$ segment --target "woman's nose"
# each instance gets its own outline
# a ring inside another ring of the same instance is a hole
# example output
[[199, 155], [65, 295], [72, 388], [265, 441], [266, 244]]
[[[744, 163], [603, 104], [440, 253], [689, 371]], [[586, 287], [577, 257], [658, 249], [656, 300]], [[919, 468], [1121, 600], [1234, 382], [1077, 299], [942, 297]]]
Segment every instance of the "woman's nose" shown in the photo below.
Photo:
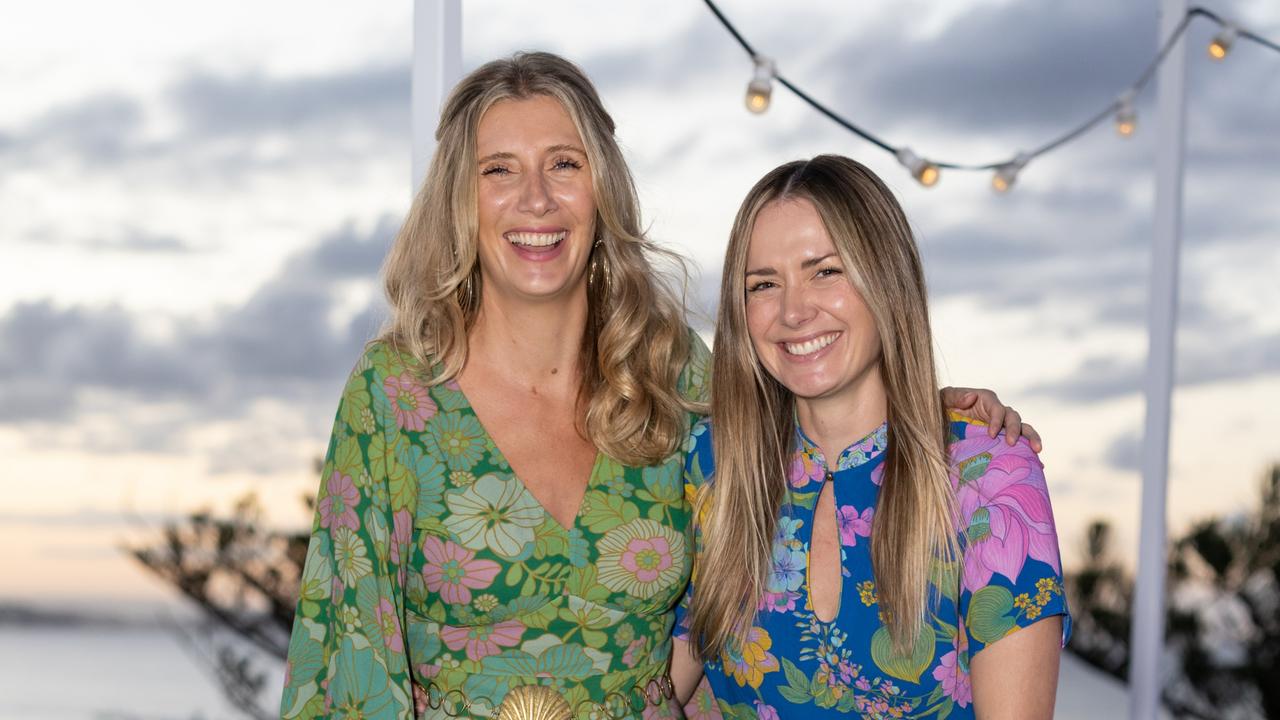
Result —
[[556, 209], [555, 201], [549, 187], [547, 178], [541, 172], [530, 172], [523, 175], [521, 188], [519, 210], [539, 215], [543, 215]]
[[782, 320], [786, 325], [793, 326], [802, 325], [813, 318], [815, 314], [811, 294], [803, 285], [794, 283], [786, 283], [782, 290], [782, 303], [781, 314]]

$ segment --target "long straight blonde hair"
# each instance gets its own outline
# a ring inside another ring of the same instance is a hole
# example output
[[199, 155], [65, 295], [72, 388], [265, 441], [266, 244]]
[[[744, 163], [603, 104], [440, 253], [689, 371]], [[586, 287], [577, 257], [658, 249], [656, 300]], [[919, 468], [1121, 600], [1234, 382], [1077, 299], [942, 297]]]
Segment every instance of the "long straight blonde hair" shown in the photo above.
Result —
[[476, 131], [483, 114], [498, 101], [545, 96], [558, 100], [571, 118], [587, 152], [597, 211], [596, 236], [587, 291], [589, 312], [580, 355], [582, 374], [579, 397], [584, 435], [609, 456], [630, 465], [650, 465], [676, 451], [687, 430], [687, 410], [697, 410], [677, 392], [677, 380], [691, 350], [681, 297], [657, 274], [651, 259], [661, 258], [683, 271], [681, 258], [654, 245], [643, 233], [634, 182], [614, 135], [615, 125], [587, 76], [574, 63], [547, 52], [529, 52], [486, 63], [459, 82], [445, 103], [436, 135], [438, 148], [425, 178], [382, 268], [392, 315], [380, 338], [412, 354], [427, 366], [440, 365], [433, 384], [456, 377], [467, 361], [467, 336], [477, 317], [483, 288], [477, 256]]
[[928, 588], [934, 560], [953, 562], [957, 554], [953, 492], [948, 476], [945, 446], [946, 417], [938, 393], [923, 272], [916, 244], [904, 213], [888, 188], [866, 166], [839, 155], [821, 155], [810, 160], [790, 162], [771, 171], [751, 189], [736, 215], [724, 264], [716, 332], [711, 401], [715, 472], [698, 496], [704, 541], [691, 612], [691, 629], [700, 657], [712, 659], [732, 651], [754, 621], [772, 569], [772, 551], [778, 515], [787, 493], [787, 476], [796, 447], [793, 395], [763, 368], [748, 333], [745, 303], [745, 273], [750, 240], [759, 212], [772, 203], [804, 198], [813, 204], [834, 244], [848, 277], [873, 314], [883, 349], [879, 364], [887, 395], [888, 437], [883, 476], [870, 543], [878, 600], [897, 651], [912, 647], [930, 603]]

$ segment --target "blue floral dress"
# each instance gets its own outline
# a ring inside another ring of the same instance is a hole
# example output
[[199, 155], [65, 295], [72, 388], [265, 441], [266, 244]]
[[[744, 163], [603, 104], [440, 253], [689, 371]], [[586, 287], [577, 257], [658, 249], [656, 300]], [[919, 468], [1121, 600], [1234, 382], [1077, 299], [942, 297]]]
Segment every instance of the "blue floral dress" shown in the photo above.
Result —
[[[886, 424], [843, 451], [832, 465], [797, 426], [796, 449], [774, 544], [774, 568], [757, 617], [740, 650], [707, 663], [705, 671], [716, 700], [701, 707], [707, 717], [816, 718], [855, 713], [865, 718], [974, 718], [969, 672], [971, 659], [986, 646], [1044, 617], [1064, 615], [1064, 644], [1070, 628], [1063, 591], [1058, 542], [1041, 463], [1024, 439], [1011, 448], [1002, 437], [990, 438], [984, 426], [958, 418], [950, 425], [949, 452], [961, 527], [962, 568], [937, 574], [941, 602], [927, 613], [923, 631], [909, 654], [895, 654], [879, 612], [869, 544], [883, 471]], [[806, 576], [815, 504], [828, 474], [832, 476], [842, 556], [843, 581], [839, 609], [832, 623], [820, 620], [812, 610]], [[686, 493], [691, 495], [714, 474], [711, 430], [705, 421], [695, 428], [686, 468]], [[677, 612], [677, 636], [687, 638], [687, 597]]]

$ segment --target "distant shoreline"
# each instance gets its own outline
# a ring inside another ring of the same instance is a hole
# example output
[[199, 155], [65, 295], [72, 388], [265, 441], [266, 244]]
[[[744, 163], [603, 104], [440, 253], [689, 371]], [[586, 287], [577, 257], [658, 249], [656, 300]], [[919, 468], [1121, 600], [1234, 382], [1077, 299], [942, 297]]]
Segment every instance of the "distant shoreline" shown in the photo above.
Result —
[[143, 628], [157, 628], [163, 624], [157, 613], [148, 618], [135, 613], [131, 615], [113, 614], [56, 608], [43, 609], [27, 602], [0, 601], [0, 627], [84, 628], [109, 628], [120, 629]]

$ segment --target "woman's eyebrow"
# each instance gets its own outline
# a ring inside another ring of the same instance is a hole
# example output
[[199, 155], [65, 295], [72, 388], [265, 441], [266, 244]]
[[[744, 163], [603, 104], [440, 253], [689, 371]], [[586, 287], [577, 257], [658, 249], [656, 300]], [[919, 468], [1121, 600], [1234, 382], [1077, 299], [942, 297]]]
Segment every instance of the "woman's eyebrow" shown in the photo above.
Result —
[[496, 160], [508, 160], [515, 159], [515, 154], [508, 152], [495, 152], [480, 158], [477, 161], [478, 165]]
[[586, 155], [585, 150], [578, 146], [570, 144], [558, 144], [550, 146], [545, 150], [548, 152], [563, 152], [568, 151]]
[[802, 269], [807, 269], [821, 263], [826, 260], [837, 255], [837, 252], [831, 252], [821, 257], [808, 259], [802, 262], [801, 265]]

